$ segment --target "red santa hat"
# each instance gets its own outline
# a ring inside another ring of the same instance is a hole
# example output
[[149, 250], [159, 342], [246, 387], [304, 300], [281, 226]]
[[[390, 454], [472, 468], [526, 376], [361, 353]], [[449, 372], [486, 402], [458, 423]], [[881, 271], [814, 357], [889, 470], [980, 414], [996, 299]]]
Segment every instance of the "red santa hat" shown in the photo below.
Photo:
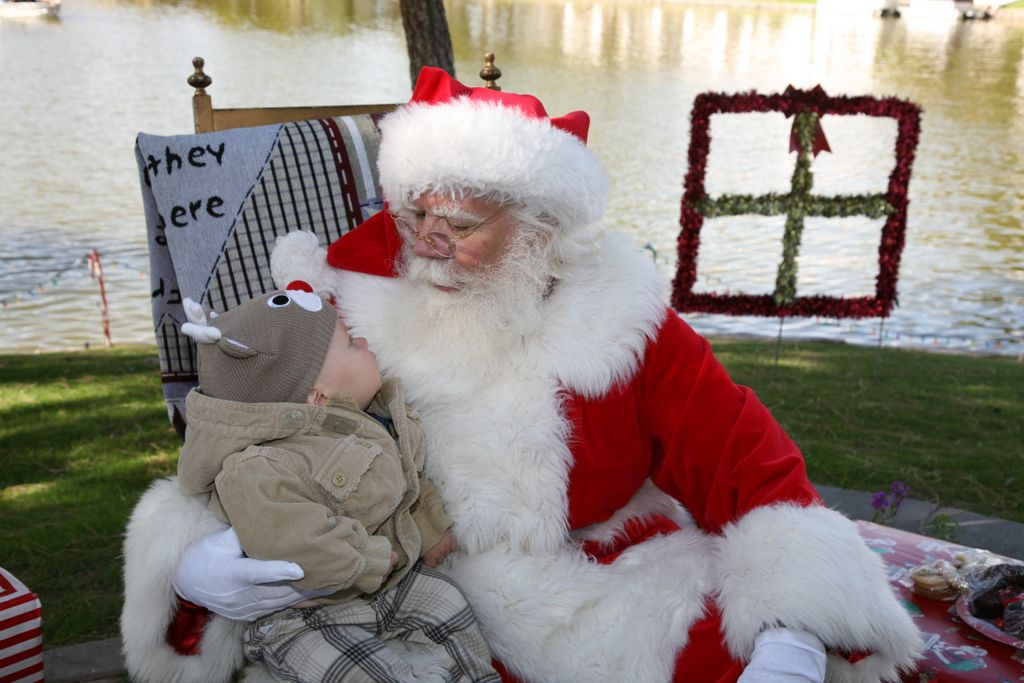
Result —
[[[493, 194], [548, 215], [563, 234], [589, 227], [603, 215], [608, 183], [597, 159], [586, 147], [589, 117], [581, 110], [556, 118], [549, 117], [542, 103], [534, 96], [467, 87], [438, 68], [423, 67], [409, 103], [380, 120], [381, 138], [378, 161], [381, 187], [386, 201], [391, 207], [406, 204], [424, 193], [486, 195]], [[331, 245], [327, 260], [335, 267], [392, 276], [400, 240], [387, 216], [377, 216]]]

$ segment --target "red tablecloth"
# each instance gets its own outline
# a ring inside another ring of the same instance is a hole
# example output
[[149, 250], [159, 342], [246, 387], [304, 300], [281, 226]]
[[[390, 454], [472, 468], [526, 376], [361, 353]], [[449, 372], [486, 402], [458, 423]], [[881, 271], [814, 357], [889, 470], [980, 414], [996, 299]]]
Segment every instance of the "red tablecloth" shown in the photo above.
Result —
[[923, 633], [927, 646], [926, 655], [919, 665], [918, 672], [904, 677], [905, 682], [936, 681], [945, 682], [964, 681], [994, 683], [1017, 683], [1024, 680], [1024, 652], [985, 637], [964, 622], [957, 614], [953, 602], [929, 599], [914, 594], [904, 583], [910, 584], [905, 574], [912, 568], [935, 559], [950, 559], [958, 552], [965, 550], [964, 546], [866, 522], [858, 522], [859, 529], [867, 544], [885, 560], [888, 570], [889, 578], [903, 603]]

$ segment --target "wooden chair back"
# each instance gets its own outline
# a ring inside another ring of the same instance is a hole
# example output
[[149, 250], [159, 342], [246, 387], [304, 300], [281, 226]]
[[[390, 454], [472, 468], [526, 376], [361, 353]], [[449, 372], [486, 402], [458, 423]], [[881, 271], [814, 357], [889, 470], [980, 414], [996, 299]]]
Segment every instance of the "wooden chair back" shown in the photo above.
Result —
[[[204, 72], [205, 60], [201, 57], [195, 57], [192, 61], [195, 72], [186, 80], [195, 90], [192, 99], [195, 133], [205, 133], [240, 128], [344, 116], [353, 116], [363, 114], [385, 114], [399, 107], [398, 103], [284, 107], [214, 108], [211, 97], [206, 90], [212, 83], [212, 78]], [[502, 89], [496, 84], [502, 73], [494, 64], [494, 53], [486, 53], [484, 57], [485, 63], [479, 74], [486, 87], [497, 90]]]

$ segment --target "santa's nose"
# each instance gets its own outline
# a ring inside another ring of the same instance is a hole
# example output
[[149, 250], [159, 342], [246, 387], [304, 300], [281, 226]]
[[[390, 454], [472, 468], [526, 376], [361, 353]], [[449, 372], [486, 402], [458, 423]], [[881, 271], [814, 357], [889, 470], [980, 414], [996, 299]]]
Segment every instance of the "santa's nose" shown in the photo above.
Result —
[[436, 259], [442, 259], [444, 258], [435, 251], [422, 239], [416, 239], [413, 251], [416, 256], [420, 257]]

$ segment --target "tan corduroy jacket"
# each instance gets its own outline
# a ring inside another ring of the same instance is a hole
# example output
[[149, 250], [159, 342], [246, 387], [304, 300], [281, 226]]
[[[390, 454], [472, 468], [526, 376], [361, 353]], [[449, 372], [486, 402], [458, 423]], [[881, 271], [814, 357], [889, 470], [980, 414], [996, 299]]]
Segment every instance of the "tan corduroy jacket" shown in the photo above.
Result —
[[[328, 588], [337, 591], [318, 602], [338, 602], [386, 588], [397, 582], [423, 553], [437, 543], [451, 525], [434, 485], [423, 476], [424, 438], [416, 415], [404, 404], [404, 394], [398, 380], [387, 379], [367, 411], [393, 420], [396, 438], [381, 423], [348, 400], [334, 401], [325, 406], [289, 403], [243, 403], [212, 398], [194, 390], [187, 397], [188, 428], [178, 467], [179, 486], [188, 495], [211, 491], [210, 511], [234, 527], [247, 555], [262, 559], [284, 559], [301, 565], [306, 576], [295, 584], [305, 588]], [[392, 549], [400, 556], [396, 570], [388, 576]]]

